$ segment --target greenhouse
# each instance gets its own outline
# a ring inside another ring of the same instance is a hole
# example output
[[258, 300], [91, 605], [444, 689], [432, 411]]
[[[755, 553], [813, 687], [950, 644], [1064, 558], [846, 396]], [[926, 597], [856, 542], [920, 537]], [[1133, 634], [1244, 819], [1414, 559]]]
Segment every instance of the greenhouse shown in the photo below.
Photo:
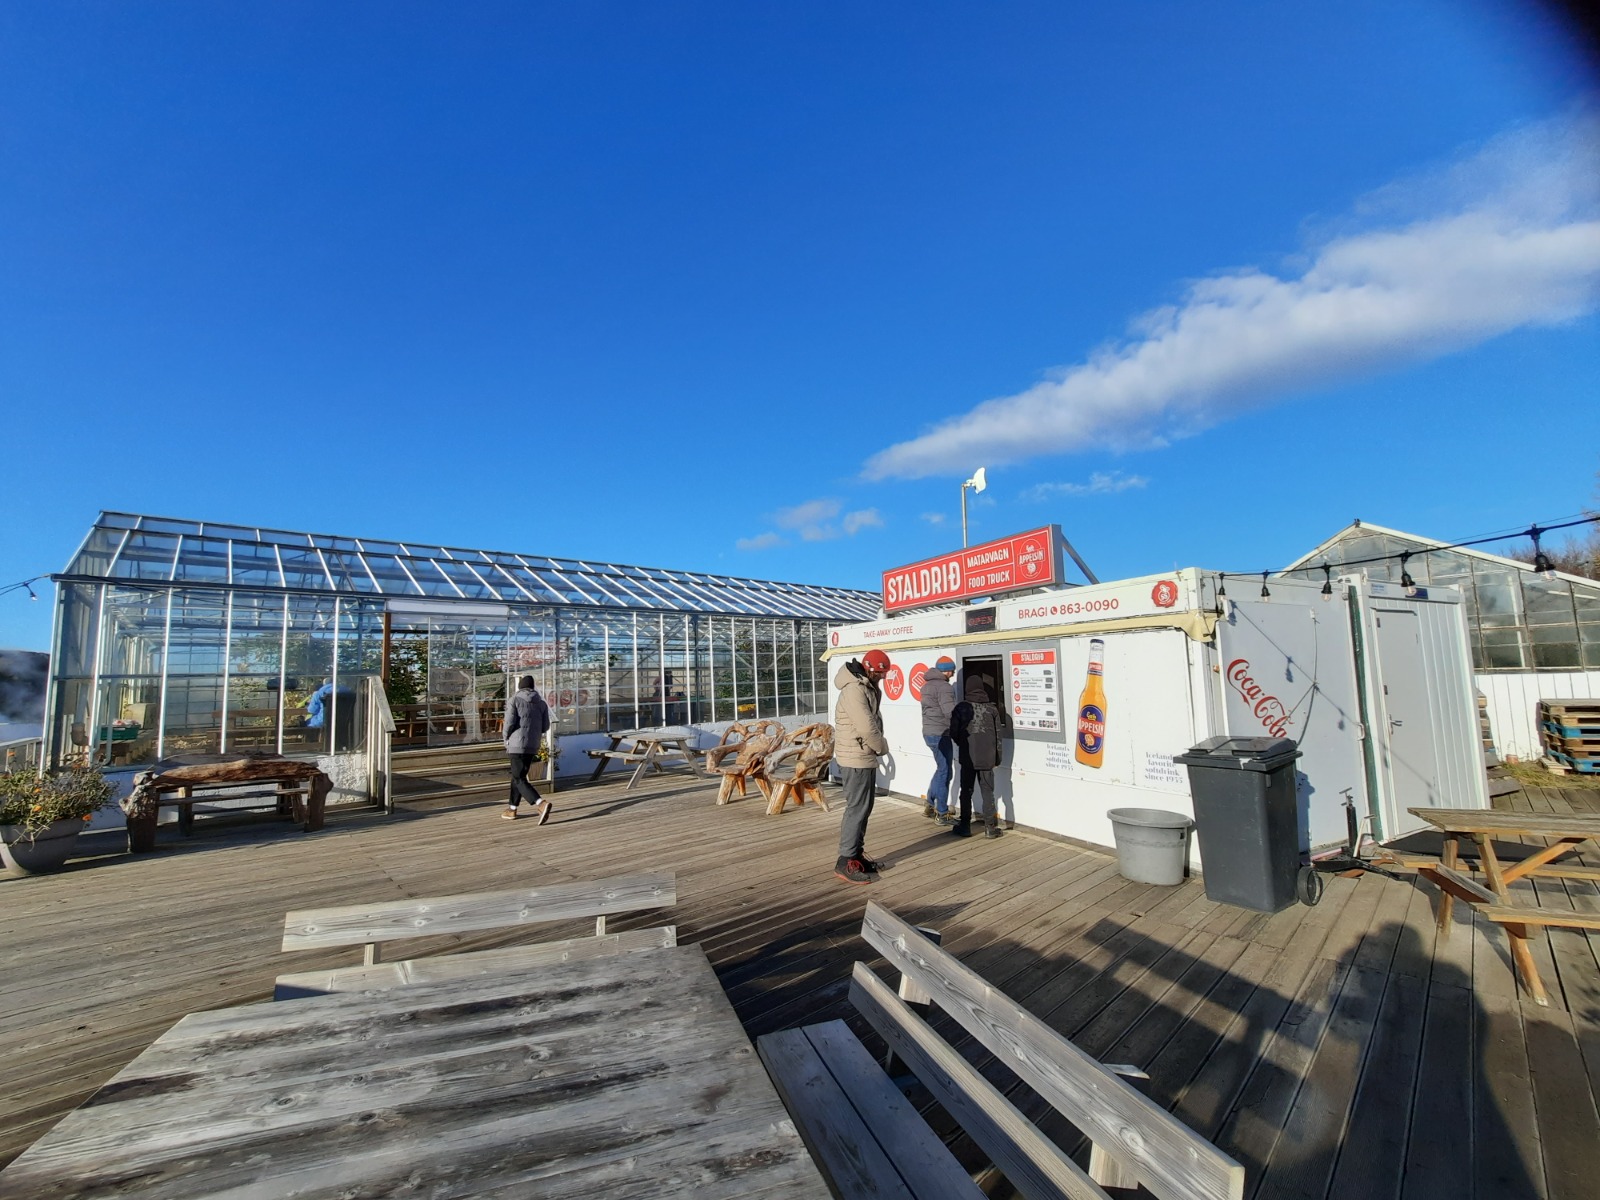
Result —
[[1375, 579], [1421, 586], [1451, 586], [1462, 590], [1475, 669], [1481, 673], [1600, 670], [1600, 582], [1556, 571], [1537, 573], [1530, 564], [1469, 548], [1455, 547], [1415, 535], [1356, 522], [1292, 564], [1282, 574], [1321, 581], [1325, 562], [1336, 575], [1351, 566]]
[[67, 568], [59, 575], [45, 750], [52, 760], [131, 765], [176, 755], [260, 750], [295, 755], [362, 757], [376, 707], [392, 715], [396, 748], [497, 740], [508, 679], [530, 673], [551, 705], [553, 727], [561, 735], [759, 717], [801, 718], [827, 710], [827, 682], [820, 659], [828, 625], [876, 616], [881, 600], [872, 592], [502, 552], [286, 531], [103, 512]]

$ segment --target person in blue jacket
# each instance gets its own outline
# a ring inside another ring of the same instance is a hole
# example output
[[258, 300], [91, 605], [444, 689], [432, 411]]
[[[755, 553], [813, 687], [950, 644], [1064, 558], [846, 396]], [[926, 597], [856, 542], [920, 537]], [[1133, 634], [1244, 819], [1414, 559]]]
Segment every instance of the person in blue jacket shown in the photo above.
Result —
[[335, 751], [350, 750], [353, 741], [356, 695], [351, 689], [341, 686], [336, 689], [332, 679], [325, 678], [322, 684], [307, 700], [305, 727], [329, 731], [330, 736], [323, 737], [323, 748]]

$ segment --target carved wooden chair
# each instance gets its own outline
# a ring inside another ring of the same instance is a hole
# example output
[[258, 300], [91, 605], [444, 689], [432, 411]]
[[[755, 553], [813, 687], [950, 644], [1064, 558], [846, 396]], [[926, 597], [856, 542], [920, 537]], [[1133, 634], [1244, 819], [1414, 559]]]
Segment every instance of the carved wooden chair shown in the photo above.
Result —
[[733, 790], [737, 786], [739, 798], [747, 794], [746, 780], [753, 778], [759, 779], [759, 768], [764, 757], [782, 744], [786, 735], [784, 727], [776, 720], [760, 720], [734, 724], [725, 731], [719, 744], [707, 752], [705, 767], [708, 774], [720, 774], [722, 778], [716, 804], [725, 804], [734, 799]]
[[757, 781], [768, 801], [767, 815], [779, 815], [791, 798], [798, 808], [810, 799], [829, 812], [828, 805], [820, 786], [826, 775], [834, 753], [834, 729], [829, 723], [814, 723], [795, 731], [781, 748], [765, 757]]

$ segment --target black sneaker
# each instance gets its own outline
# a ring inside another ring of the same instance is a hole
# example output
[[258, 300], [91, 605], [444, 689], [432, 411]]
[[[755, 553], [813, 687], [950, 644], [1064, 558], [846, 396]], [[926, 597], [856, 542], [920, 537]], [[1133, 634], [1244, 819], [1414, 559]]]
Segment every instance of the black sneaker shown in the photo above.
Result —
[[862, 865], [863, 869], [868, 872], [874, 874], [880, 873], [887, 864], [882, 860], [873, 860], [864, 855], [858, 860]]
[[867, 884], [873, 881], [861, 859], [847, 859], [841, 858], [837, 860], [834, 872], [837, 877], [847, 882], [858, 884]]
[[954, 836], [966, 838], [971, 836], [971, 831], [969, 823], [957, 822], [953, 822], [950, 827], [950, 833]]

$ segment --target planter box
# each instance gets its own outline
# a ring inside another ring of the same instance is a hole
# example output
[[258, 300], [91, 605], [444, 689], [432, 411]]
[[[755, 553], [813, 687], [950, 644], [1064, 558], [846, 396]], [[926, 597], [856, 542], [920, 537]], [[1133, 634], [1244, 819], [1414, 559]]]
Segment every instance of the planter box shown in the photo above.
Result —
[[70, 819], [54, 822], [40, 831], [34, 839], [27, 838], [21, 826], [0, 825], [0, 860], [8, 876], [25, 876], [59, 870], [71, 855], [79, 835], [85, 826], [83, 820]]

